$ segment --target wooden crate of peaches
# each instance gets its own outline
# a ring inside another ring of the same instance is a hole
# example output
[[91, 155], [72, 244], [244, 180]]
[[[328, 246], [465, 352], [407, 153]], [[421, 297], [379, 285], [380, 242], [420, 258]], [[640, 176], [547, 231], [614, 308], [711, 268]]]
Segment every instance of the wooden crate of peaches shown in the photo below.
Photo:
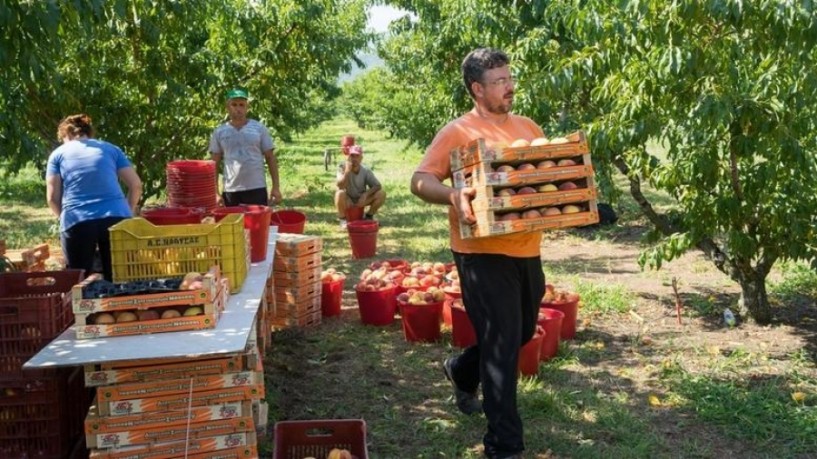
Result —
[[214, 328], [229, 296], [229, 281], [221, 276], [218, 266], [214, 266], [206, 273], [191, 272], [181, 278], [172, 278], [114, 283], [104, 280], [98, 275], [90, 276], [72, 288], [72, 307], [76, 322], [73, 327], [79, 339]]
[[[462, 238], [484, 237], [492, 235], [582, 226], [598, 222], [597, 197], [594, 175], [589, 152], [583, 132], [568, 137], [549, 140], [544, 138], [536, 139], [530, 144], [521, 139], [510, 146], [488, 146], [480, 139], [451, 152], [452, 164], [464, 165], [451, 173], [454, 188], [473, 187], [477, 192], [472, 204], [477, 221], [474, 225], [463, 225], [460, 229]], [[464, 156], [470, 161], [463, 160]]]

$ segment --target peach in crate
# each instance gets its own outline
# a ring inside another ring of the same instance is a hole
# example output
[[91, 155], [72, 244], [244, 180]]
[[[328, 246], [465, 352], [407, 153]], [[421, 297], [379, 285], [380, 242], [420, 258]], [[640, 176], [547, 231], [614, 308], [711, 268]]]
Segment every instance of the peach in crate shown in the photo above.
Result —
[[114, 283], [104, 279], [98, 274], [93, 274], [72, 288], [71, 295], [73, 312], [86, 314], [95, 312], [124, 310], [138, 308], [142, 309], [151, 307], [201, 304], [214, 301], [222, 284], [222, 277], [218, 266], [213, 266], [205, 273], [194, 272], [188, 273], [183, 277], [165, 278], [140, 281], [130, 281]]

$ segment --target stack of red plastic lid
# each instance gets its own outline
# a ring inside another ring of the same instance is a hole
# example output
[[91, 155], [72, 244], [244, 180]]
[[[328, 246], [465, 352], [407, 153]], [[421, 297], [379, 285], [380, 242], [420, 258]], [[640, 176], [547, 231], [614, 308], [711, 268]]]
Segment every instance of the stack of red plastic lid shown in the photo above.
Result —
[[169, 207], [186, 207], [201, 208], [208, 212], [217, 206], [217, 195], [215, 162], [210, 160], [179, 160], [168, 163], [166, 167], [167, 185], [167, 201]]

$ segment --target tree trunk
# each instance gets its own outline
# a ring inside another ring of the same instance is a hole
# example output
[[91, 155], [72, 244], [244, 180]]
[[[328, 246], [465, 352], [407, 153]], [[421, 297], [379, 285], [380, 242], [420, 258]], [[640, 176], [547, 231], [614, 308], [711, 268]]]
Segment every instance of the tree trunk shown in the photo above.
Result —
[[765, 276], [755, 270], [753, 270], [750, 276], [742, 276], [738, 281], [741, 288], [741, 296], [740, 301], [741, 305], [756, 322], [761, 325], [765, 325], [770, 323], [772, 319], [772, 309], [769, 303], [765, 283]]
[[[731, 257], [711, 238], [703, 238], [695, 244], [713, 263], [717, 268], [741, 286], [741, 306], [756, 323], [763, 325], [770, 324], [772, 317], [772, 311], [767, 296], [765, 280], [769, 272], [777, 259], [777, 255], [767, 254], [761, 257], [756, 266], [752, 267], [749, 261]], [[639, 177], [631, 175], [629, 168], [619, 155], [613, 162], [616, 167], [628, 178], [630, 185], [630, 193], [644, 214], [658, 230], [667, 236], [683, 230], [674, 226], [664, 215], [657, 212], [641, 191], [641, 182]]]

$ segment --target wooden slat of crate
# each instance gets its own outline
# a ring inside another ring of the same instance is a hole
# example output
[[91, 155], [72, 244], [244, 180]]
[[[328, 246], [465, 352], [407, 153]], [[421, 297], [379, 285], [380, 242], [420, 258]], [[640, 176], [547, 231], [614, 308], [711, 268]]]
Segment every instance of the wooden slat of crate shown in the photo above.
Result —
[[[322, 266], [316, 266], [313, 268], [298, 272], [277, 271], [273, 271], [271, 278], [273, 278], [276, 286], [285, 287], [291, 287], [305, 285], [315, 281], [320, 280], [320, 276], [322, 271]], [[268, 278], [268, 286], [271, 281]]]
[[545, 206], [558, 206], [573, 203], [586, 202], [597, 197], [596, 189], [580, 188], [572, 190], [547, 192], [519, 195], [498, 197], [492, 196], [494, 187], [489, 187], [478, 192], [476, 197], [472, 202], [472, 207], [475, 212], [498, 210], [520, 210]]
[[288, 303], [279, 302], [275, 312], [274, 319], [282, 318], [295, 318], [316, 311], [321, 312], [321, 298], [319, 294], [318, 296], [300, 301], [295, 303]]
[[318, 325], [321, 323], [321, 312], [320, 310], [314, 311], [295, 318], [275, 318], [273, 321], [273, 328], [274, 330], [292, 327], [306, 327]]
[[275, 257], [273, 263], [273, 270], [277, 271], [296, 272], [310, 271], [321, 266], [321, 252], [313, 253], [298, 257]]
[[498, 221], [493, 211], [487, 216], [478, 217], [477, 223], [470, 225], [462, 225], [460, 229], [461, 237], [464, 239], [522, 232], [529, 232], [549, 230], [589, 225], [598, 223], [599, 219], [596, 200], [591, 200], [583, 204], [587, 207], [586, 211], [575, 213], [529, 219], [522, 219], [507, 221]]
[[589, 153], [589, 146], [584, 131], [578, 131], [566, 136], [568, 143], [529, 147], [507, 147], [498, 149], [491, 145], [487, 145], [483, 139], [477, 139], [451, 151], [450, 155], [451, 161], [451, 170], [455, 171], [481, 162], [488, 163], [501, 163], [513, 161], [539, 161], [547, 159], [559, 159]]
[[297, 257], [321, 251], [323, 247], [322, 240], [319, 236], [308, 235], [288, 233], [280, 233], [276, 240], [275, 252], [276, 256], [287, 257]]
[[279, 286], [275, 288], [275, 298], [277, 304], [284, 303], [296, 303], [319, 296], [322, 291], [321, 281], [319, 279], [307, 285], [295, 287], [283, 287]]
[[571, 166], [559, 166], [542, 169], [506, 172], [496, 172], [493, 167], [486, 163], [480, 163], [452, 172], [452, 182], [455, 188], [471, 187], [536, 185], [588, 177], [593, 176], [594, 171], [589, 159], [591, 155], [587, 154], [582, 164]]

